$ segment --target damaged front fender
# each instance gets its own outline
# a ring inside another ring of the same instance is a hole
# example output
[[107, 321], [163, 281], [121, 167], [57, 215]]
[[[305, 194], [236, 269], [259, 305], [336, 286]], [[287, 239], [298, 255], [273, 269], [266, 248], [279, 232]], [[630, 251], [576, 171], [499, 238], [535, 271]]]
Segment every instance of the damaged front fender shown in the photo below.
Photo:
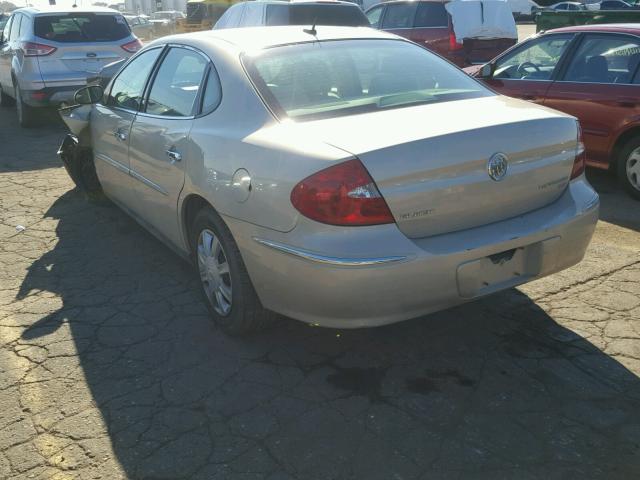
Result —
[[102, 189], [96, 173], [92, 152], [91, 148], [87, 147], [81, 146], [78, 137], [72, 134], [67, 134], [58, 150], [58, 154], [67, 172], [80, 191], [84, 193], [91, 199], [98, 199], [102, 197]]
[[78, 105], [70, 107], [66, 107], [59, 110], [61, 117], [72, 133], [66, 135], [58, 150], [58, 154], [67, 172], [80, 191], [84, 193], [90, 200], [100, 200], [103, 196], [101, 186], [97, 176], [91, 146], [89, 125], [91, 112], [91, 105]]

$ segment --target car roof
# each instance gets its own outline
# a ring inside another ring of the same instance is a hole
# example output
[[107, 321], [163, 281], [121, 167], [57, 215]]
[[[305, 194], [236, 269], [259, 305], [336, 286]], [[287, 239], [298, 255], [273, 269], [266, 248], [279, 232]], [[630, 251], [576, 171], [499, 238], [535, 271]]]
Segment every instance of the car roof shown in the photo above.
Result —
[[304, 32], [311, 26], [299, 25], [295, 26], [279, 26], [235, 28], [204, 31], [160, 38], [156, 43], [170, 43], [174, 41], [178, 43], [187, 43], [191, 40], [205, 43], [210, 40], [223, 41], [234, 46], [241, 51], [254, 51], [276, 46], [300, 43], [307, 43], [315, 40], [320, 41], [360, 39], [400, 39], [397, 36], [378, 30], [367, 27], [350, 27], [316, 26], [316, 35]]
[[636, 35], [640, 35], [640, 23], [629, 23], [627, 24], [621, 23], [619, 24], [609, 24], [589, 25], [585, 25], [566, 27], [550, 30], [544, 33], [583, 32], [600, 32], [627, 33]]
[[36, 7], [27, 7], [14, 10], [16, 12], [20, 12], [32, 14], [48, 14], [79, 13], [115, 13], [120, 14], [120, 12], [116, 10], [104, 7], [75, 7], [77, 8], [69, 7], [56, 6]]

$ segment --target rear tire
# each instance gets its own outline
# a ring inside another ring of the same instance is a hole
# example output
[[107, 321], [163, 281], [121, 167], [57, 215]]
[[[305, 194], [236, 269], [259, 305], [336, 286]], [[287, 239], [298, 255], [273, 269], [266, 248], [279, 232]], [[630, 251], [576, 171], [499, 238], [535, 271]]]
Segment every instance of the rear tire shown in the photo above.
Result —
[[0, 107], [5, 108], [7, 108], [15, 105], [15, 100], [3, 91], [1, 84], [0, 86]]
[[272, 322], [275, 314], [263, 308], [253, 286], [236, 243], [225, 223], [213, 209], [206, 207], [196, 214], [190, 229], [190, 241], [199, 282], [208, 309], [214, 321], [226, 334], [235, 336], [246, 335], [259, 331]]
[[640, 200], [640, 136], [629, 141], [622, 149], [616, 163], [618, 180], [630, 196], [637, 200]]
[[19, 86], [15, 86], [16, 98], [16, 106], [18, 118], [19, 125], [24, 128], [29, 128], [35, 125], [35, 120], [36, 118], [34, 108], [24, 103], [22, 93]]

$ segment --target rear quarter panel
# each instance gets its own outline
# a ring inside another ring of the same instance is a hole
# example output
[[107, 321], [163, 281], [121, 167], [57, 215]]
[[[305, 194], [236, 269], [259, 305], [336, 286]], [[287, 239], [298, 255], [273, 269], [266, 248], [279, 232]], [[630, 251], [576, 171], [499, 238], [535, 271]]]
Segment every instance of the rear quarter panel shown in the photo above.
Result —
[[[204, 49], [216, 66], [222, 86], [222, 101], [214, 112], [196, 119], [191, 130], [184, 191], [181, 197], [181, 202], [190, 194], [197, 194], [208, 200], [219, 213], [278, 231], [288, 231], [294, 228], [299, 214], [290, 203], [290, 191], [302, 179], [334, 162], [351, 158], [348, 153], [307, 136], [303, 125], [281, 123], [277, 121], [262, 102], [242, 68], [238, 56]], [[247, 170], [251, 178], [251, 192], [246, 200], [233, 182], [234, 173], [241, 168]]]

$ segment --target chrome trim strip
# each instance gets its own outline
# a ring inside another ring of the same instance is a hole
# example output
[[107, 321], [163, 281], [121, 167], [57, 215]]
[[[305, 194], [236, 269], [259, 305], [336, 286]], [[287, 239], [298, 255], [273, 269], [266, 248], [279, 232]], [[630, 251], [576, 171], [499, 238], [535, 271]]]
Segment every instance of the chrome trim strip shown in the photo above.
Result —
[[103, 154], [97, 153], [96, 152], [95, 157], [101, 160], [115, 168], [123, 173], [128, 174], [130, 174], [130, 171], [128, 167], [121, 163]]
[[137, 180], [151, 188], [166, 196], [168, 195], [168, 192], [160, 186], [142, 175], [133, 170], [130, 170], [129, 173], [133, 178]]
[[296, 248], [283, 244], [263, 239], [257, 237], [253, 237], [254, 241], [263, 245], [284, 253], [299, 257], [313, 262], [331, 265], [352, 267], [378, 265], [400, 262], [408, 260], [406, 256], [394, 256], [370, 258], [346, 258], [332, 257], [318, 254], [301, 249]]
[[112, 166], [123, 173], [127, 174], [144, 184], [153, 189], [166, 196], [168, 193], [166, 190], [157, 184], [119, 162], [114, 160], [107, 156], [102, 154], [97, 153], [95, 156], [106, 163]]

